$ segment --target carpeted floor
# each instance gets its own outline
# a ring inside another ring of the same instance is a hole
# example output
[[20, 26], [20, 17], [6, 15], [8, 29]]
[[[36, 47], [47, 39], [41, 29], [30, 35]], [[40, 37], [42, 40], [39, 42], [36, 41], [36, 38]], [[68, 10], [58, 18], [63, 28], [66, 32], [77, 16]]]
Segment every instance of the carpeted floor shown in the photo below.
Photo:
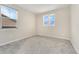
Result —
[[70, 41], [62, 39], [52, 38], [37, 36], [36, 37], [32, 37], [27, 39], [25, 39], [11, 43], [3, 46], [0, 46], [0, 54], [76, 54], [76, 52], [72, 46], [70, 42]]

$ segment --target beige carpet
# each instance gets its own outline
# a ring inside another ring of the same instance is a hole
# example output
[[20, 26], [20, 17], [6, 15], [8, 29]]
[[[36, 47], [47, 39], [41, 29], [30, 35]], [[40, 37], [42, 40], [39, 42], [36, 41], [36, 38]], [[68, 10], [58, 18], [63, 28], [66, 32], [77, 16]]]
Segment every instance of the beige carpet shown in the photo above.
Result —
[[76, 54], [76, 53], [70, 42], [70, 41], [62, 39], [50, 38], [46, 37], [36, 36], [37, 37], [28, 38], [30, 39], [25, 39], [15, 42], [2, 46], [0, 46], [0, 53], [3, 54]]

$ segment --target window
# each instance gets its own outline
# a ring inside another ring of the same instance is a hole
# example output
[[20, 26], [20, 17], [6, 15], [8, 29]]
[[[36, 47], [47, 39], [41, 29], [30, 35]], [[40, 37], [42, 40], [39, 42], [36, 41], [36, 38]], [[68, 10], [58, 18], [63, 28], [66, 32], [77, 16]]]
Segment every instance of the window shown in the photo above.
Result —
[[50, 24], [48, 25], [53, 26], [55, 26], [55, 17], [56, 16], [52, 15], [48, 17], [51, 17], [49, 18]]
[[44, 26], [55, 26], [55, 16], [53, 15], [46, 15], [44, 16], [43, 17], [43, 22]]
[[1, 16], [0, 20], [1, 20], [0, 24], [1, 22], [1, 28], [16, 28], [16, 24], [17, 16], [17, 11], [14, 9], [10, 7], [4, 6], [2, 6], [0, 7], [1, 11], [0, 9]]
[[48, 21], [49, 17], [47, 16], [43, 16], [43, 23], [45, 26], [49, 26], [48, 25], [49, 19]]

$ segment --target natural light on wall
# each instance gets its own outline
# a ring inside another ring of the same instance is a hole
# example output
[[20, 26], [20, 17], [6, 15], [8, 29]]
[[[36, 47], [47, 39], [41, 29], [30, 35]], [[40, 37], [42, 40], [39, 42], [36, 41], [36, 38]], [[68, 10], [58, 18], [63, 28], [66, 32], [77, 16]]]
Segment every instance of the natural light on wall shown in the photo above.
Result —
[[44, 15], [43, 18], [43, 25], [47, 27], [49, 26], [50, 27], [54, 27], [55, 25], [55, 15]]
[[17, 16], [17, 11], [13, 8], [1, 5], [0, 8], [0, 14], [1, 12], [0, 16], [2, 17], [0, 17], [1, 23], [0, 21], [1, 25], [1, 28], [16, 28], [16, 24]]

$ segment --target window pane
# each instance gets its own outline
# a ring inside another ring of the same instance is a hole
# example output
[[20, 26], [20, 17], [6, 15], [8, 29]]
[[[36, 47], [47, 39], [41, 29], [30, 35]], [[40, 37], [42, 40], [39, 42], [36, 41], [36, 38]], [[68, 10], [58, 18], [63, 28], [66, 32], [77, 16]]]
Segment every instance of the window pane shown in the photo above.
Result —
[[17, 18], [16, 15], [16, 10], [15, 9], [4, 6], [1, 6], [1, 14], [3, 14], [8, 17], [12, 19], [16, 19]]
[[50, 17], [50, 26], [55, 26], [55, 16], [53, 15], [51, 16]]
[[[0, 13], [0, 30], [2, 27], [2, 22], [1, 15], [1, 11]], [[1, 10], [1, 9], [0, 8], [0, 10]]]
[[1, 10], [2, 22], [2, 28], [16, 28], [16, 24], [17, 14], [15, 13], [17, 13], [15, 9], [8, 7], [5, 6], [1, 6]]
[[43, 16], [43, 22], [45, 26], [48, 26], [48, 21], [49, 23], [48, 16]]

